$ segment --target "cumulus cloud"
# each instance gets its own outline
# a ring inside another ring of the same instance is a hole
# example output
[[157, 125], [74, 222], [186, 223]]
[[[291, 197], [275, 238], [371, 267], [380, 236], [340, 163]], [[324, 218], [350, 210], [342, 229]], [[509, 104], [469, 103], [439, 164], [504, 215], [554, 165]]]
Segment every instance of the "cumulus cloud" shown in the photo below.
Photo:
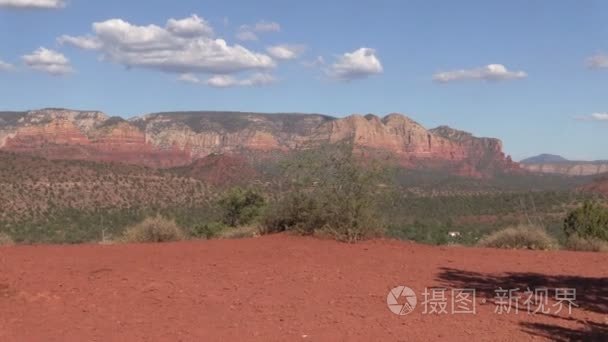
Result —
[[495, 81], [500, 81], [518, 79], [526, 78], [527, 74], [522, 71], [511, 71], [501, 64], [491, 64], [486, 66], [472, 69], [464, 69], [437, 73], [433, 76], [433, 80], [441, 83], [445, 83], [457, 81], [472, 80]]
[[576, 117], [578, 120], [587, 121], [608, 121], [608, 112], [596, 112], [598, 113], [593, 113], [589, 115]]
[[236, 34], [236, 39], [243, 41], [256, 41], [259, 39], [257, 33], [280, 32], [281, 28], [280, 24], [275, 22], [260, 21], [253, 25], [241, 25], [238, 30]]
[[195, 13], [189, 17], [184, 19], [169, 19], [166, 26], [167, 30], [178, 36], [188, 37], [205, 36], [211, 37], [214, 33], [212, 28], [207, 21], [199, 17]]
[[608, 68], [608, 54], [598, 54], [587, 59], [587, 63], [586, 63], [588, 67], [593, 69]]
[[304, 52], [305, 48], [303, 45], [293, 45], [283, 44], [281, 45], [277, 45], [269, 47], [266, 49], [269, 55], [276, 59], [283, 60], [291, 60], [297, 58]]
[[28, 55], [22, 56], [22, 59], [26, 65], [32, 69], [54, 75], [61, 75], [68, 74], [74, 71], [68, 59], [62, 54], [53, 50], [51, 50], [41, 47]]
[[263, 73], [255, 73], [249, 77], [240, 79], [230, 75], [215, 75], [204, 81], [195, 75], [191, 74], [182, 74], [178, 79], [179, 81], [187, 83], [198, 84], [205, 84], [212, 87], [219, 88], [225, 88], [241, 86], [247, 87], [248, 86], [259, 86], [268, 85], [276, 82], [276, 78], [269, 74]]
[[61, 8], [65, 6], [65, 0], [0, 0], [0, 7], [18, 8], [31, 9], [52, 9]]
[[81, 49], [90, 50], [97, 50], [102, 47], [102, 43], [97, 37], [91, 36], [81, 36], [77, 37], [66, 35], [62, 35], [56, 40], [62, 45], [70, 45]]
[[238, 86], [259, 86], [271, 84], [277, 81], [272, 75], [261, 73], [257, 73], [248, 78], [242, 79], [238, 79], [232, 76], [228, 75], [216, 75], [208, 79], [206, 83], [208, 85], [214, 87], [222, 88]]
[[347, 81], [364, 78], [383, 72], [383, 66], [378, 58], [374, 49], [363, 47], [349, 53], [345, 53], [337, 58], [336, 62], [327, 70], [327, 74], [331, 77], [338, 80]]
[[59, 38], [61, 42], [89, 50], [99, 50], [102, 55], [102, 59], [129, 67], [145, 68], [167, 72], [173, 72], [182, 74], [193, 73], [227, 74], [241, 71], [260, 70], [266, 70], [275, 67], [275, 61], [268, 55], [251, 51], [239, 45], [229, 45], [224, 39], [214, 39], [209, 36], [214, 32], [205, 20], [195, 15], [185, 19], [170, 19], [164, 27], [153, 25], [142, 26], [133, 24], [121, 19], [112, 19], [101, 22], [97, 22], [92, 25], [93, 35], [76, 37], [64, 36]]
[[14, 69], [14, 66], [12, 64], [5, 62], [2, 60], [0, 60], [0, 71], [10, 71]]

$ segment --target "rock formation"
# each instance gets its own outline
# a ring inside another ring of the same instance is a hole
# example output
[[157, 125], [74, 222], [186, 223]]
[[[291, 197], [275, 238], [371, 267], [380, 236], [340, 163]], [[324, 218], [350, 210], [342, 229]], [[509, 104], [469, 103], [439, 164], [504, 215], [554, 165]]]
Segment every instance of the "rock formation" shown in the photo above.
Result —
[[198, 159], [215, 154], [251, 155], [288, 152], [297, 148], [324, 143], [351, 142], [355, 148], [390, 153], [403, 167], [420, 168], [429, 167], [446, 168], [458, 174], [479, 177], [498, 171], [518, 169], [518, 165], [503, 154], [501, 142], [497, 139], [481, 138], [444, 126], [429, 130], [402, 114], [391, 114], [381, 118], [374, 115], [353, 115], [343, 118], [336, 118], [314, 114], [270, 114], [223, 112], [187, 112], [150, 114], [128, 120], [93, 111], [77, 111], [62, 109], [45, 109], [27, 112], [10, 112], [0, 113], [0, 150], [33, 154], [53, 159], [78, 159], [100, 161], [113, 161], [162, 168], [188, 165]]
[[541, 155], [525, 159], [521, 161], [522, 168], [531, 172], [542, 173], [559, 174], [571, 176], [590, 176], [604, 173], [608, 173], [608, 161], [572, 161], [556, 155], [543, 154]]

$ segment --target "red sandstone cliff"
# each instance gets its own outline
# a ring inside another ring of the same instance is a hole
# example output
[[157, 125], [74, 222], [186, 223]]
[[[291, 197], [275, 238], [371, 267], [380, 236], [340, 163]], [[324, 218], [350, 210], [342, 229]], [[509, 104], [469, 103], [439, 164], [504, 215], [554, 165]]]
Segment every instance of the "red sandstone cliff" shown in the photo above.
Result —
[[56, 159], [77, 159], [103, 161], [114, 161], [156, 167], [172, 167], [190, 164], [195, 160], [215, 153], [238, 154], [287, 152], [299, 147], [343, 141], [349, 141], [357, 148], [391, 153], [403, 167], [420, 168], [447, 168], [458, 174], [479, 177], [498, 170], [515, 170], [519, 166], [503, 154], [501, 141], [495, 139], [474, 137], [468, 133], [445, 127], [429, 130], [404, 115], [390, 114], [383, 118], [372, 115], [354, 115], [343, 118], [336, 118], [312, 114], [275, 114], [200, 112], [188, 112], [151, 114], [129, 120], [108, 116], [99, 112], [88, 112], [59, 109], [47, 109], [20, 113], [0, 113], [0, 150], [28, 153]]

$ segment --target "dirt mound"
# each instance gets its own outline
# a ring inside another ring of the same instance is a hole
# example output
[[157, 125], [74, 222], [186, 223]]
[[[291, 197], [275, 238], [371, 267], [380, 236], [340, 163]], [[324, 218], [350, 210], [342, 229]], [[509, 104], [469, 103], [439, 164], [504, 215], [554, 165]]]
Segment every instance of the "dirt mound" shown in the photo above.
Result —
[[[604, 340], [608, 333], [608, 267], [605, 254], [558, 252], [513, 251], [448, 247], [433, 247], [393, 241], [372, 241], [354, 245], [314, 239], [278, 235], [254, 239], [189, 242], [154, 245], [103, 245], [14, 247], [0, 248], [0, 340], [5, 341], [145, 341], [199, 341], [236, 340], [281, 341], [399, 340], [416, 341], [448, 340], [455, 341], [583, 340]], [[577, 298], [571, 315], [564, 309], [558, 314], [550, 301], [550, 312], [531, 315], [520, 305], [518, 313], [496, 313], [495, 292], [500, 286], [504, 289], [521, 288], [577, 288]], [[476, 288], [476, 314], [451, 314], [451, 294], [448, 290], [447, 314], [424, 314], [424, 289], [435, 286], [451, 289]], [[401, 316], [392, 313], [387, 306], [389, 290], [399, 285], [409, 286], [418, 297], [418, 305], [409, 315]]]

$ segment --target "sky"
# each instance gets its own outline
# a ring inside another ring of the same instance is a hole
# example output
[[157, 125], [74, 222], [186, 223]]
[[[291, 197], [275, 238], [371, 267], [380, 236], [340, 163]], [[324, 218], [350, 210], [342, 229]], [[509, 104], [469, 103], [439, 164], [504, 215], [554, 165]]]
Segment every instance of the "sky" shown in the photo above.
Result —
[[132, 0], [0, 0], [0, 110], [23, 110], [53, 107], [104, 111], [110, 115], [129, 117], [153, 112], [187, 110], [227, 110], [257, 112], [291, 112], [320, 113], [341, 117], [356, 113], [384, 115], [395, 112], [404, 113], [428, 128], [444, 125], [503, 140], [505, 152], [516, 160], [546, 152], [577, 160], [608, 159], [608, 1], [599, 0], [391, 1], [316, 1], [258, 0], [254, 1]]

